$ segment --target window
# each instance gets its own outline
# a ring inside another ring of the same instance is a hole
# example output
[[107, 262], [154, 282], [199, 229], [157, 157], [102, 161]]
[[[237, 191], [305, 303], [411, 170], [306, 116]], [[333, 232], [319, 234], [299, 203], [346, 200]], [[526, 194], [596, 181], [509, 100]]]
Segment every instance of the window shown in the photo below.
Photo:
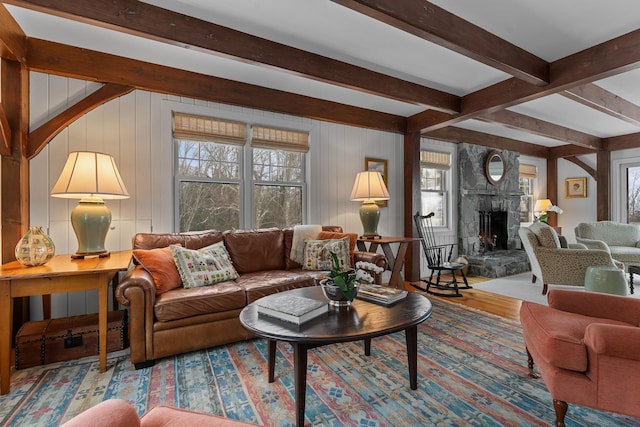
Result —
[[[176, 170], [177, 226], [180, 232], [210, 229], [227, 230], [248, 227], [285, 227], [302, 223], [304, 199], [304, 154], [308, 149], [308, 133], [256, 126], [251, 127], [251, 145], [247, 144], [247, 124], [219, 119], [174, 112], [174, 128], [173, 135], [176, 153]], [[246, 168], [244, 160], [246, 153], [250, 153], [250, 166]]]
[[449, 194], [447, 182], [451, 161], [451, 157], [449, 153], [445, 153], [429, 151], [421, 151], [420, 168], [421, 210], [423, 216], [433, 211], [432, 226], [446, 227], [448, 225], [447, 220], [449, 216]]
[[640, 166], [636, 165], [626, 167], [627, 193], [627, 205], [626, 214], [628, 223], [640, 223]]
[[519, 167], [519, 190], [522, 192], [520, 204], [520, 222], [533, 222], [533, 212], [534, 182], [537, 176], [537, 167], [534, 165], [521, 163]]

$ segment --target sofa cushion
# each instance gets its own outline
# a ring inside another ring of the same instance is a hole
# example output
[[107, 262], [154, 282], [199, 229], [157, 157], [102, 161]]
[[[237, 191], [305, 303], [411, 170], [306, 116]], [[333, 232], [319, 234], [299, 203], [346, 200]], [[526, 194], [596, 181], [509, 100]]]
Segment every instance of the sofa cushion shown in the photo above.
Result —
[[316, 281], [324, 277], [327, 272], [321, 271], [312, 272], [301, 269], [296, 270], [279, 270], [255, 272], [241, 275], [235, 282], [236, 285], [244, 289], [246, 293], [247, 304], [265, 296], [278, 292], [315, 285]]
[[182, 286], [182, 280], [176, 266], [170, 247], [161, 248], [145, 250], [143, 249], [133, 249], [133, 256], [137, 264], [139, 264], [152, 275], [155, 283], [156, 291], [157, 296], [165, 292]]
[[154, 313], [158, 321], [165, 322], [188, 318], [196, 316], [229, 311], [243, 308], [246, 304], [246, 296], [244, 288], [240, 287], [233, 281], [228, 281], [219, 283], [214, 286], [207, 286], [196, 288], [183, 288], [171, 290], [160, 295], [156, 298], [154, 309]]
[[223, 233], [225, 245], [235, 268], [239, 274], [244, 274], [258, 271], [273, 270], [285, 270], [284, 251], [284, 241], [282, 229], [274, 228], [269, 229], [247, 230], [228, 230]]
[[535, 221], [529, 228], [536, 236], [540, 245], [540, 246], [548, 248], [559, 248], [561, 247], [559, 238], [555, 230], [547, 224], [539, 221]]
[[178, 233], [137, 233], [132, 240], [132, 249], [148, 249], [168, 247], [173, 244], [178, 244], [186, 248], [193, 249], [198, 249], [223, 240], [223, 234], [216, 230], [199, 231]]
[[238, 274], [231, 263], [223, 242], [217, 242], [212, 245], [196, 250], [184, 248], [177, 245], [170, 245], [177, 268], [185, 288], [191, 288], [205, 286], [237, 278]]
[[349, 237], [349, 254], [350, 264], [352, 268], [354, 265], [354, 255], [356, 244], [357, 244], [358, 234], [354, 233], [331, 232], [327, 231], [322, 231], [318, 236], [318, 240], [341, 239], [345, 237]]
[[596, 323], [628, 326], [628, 323], [607, 319], [601, 319], [555, 309], [544, 305], [523, 301], [520, 313], [520, 320], [524, 328], [531, 337], [527, 342], [531, 345], [535, 345], [538, 353], [544, 358], [545, 362], [560, 368], [580, 372], [585, 372], [588, 365], [588, 358], [587, 349], [583, 341], [586, 328], [589, 324]]
[[331, 252], [336, 254], [341, 267], [346, 267], [351, 266], [349, 254], [349, 237], [347, 236], [340, 239], [318, 240], [309, 240], [305, 241], [304, 258], [303, 269], [310, 270], [331, 270], [333, 267]]

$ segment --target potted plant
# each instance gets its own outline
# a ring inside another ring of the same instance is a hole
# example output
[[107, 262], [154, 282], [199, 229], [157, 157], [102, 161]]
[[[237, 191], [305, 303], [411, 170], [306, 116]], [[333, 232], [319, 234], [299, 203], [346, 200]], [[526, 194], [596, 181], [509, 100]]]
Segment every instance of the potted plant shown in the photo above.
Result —
[[369, 283], [373, 283], [374, 279], [370, 272], [376, 274], [380, 273], [384, 270], [372, 263], [362, 262], [356, 263], [356, 269], [350, 268], [343, 268], [340, 263], [336, 254], [331, 251], [332, 267], [327, 278], [321, 280], [320, 284], [326, 297], [329, 299], [331, 305], [336, 306], [349, 306], [357, 294], [359, 284], [364, 282]]

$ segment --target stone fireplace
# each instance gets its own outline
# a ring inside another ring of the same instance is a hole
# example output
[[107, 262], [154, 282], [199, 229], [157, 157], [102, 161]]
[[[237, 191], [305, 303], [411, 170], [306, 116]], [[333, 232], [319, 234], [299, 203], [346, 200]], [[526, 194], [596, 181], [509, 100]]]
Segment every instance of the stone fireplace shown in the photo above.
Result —
[[502, 150], [506, 165], [504, 179], [496, 185], [491, 184], [485, 174], [485, 160], [492, 148], [463, 143], [458, 145], [458, 174], [459, 178], [458, 223], [459, 252], [467, 257], [469, 264], [469, 273], [490, 277], [500, 277], [530, 270], [526, 253], [522, 250], [518, 233], [520, 225], [519, 205], [521, 193], [519, 189], [519, 153], [507, 150]]

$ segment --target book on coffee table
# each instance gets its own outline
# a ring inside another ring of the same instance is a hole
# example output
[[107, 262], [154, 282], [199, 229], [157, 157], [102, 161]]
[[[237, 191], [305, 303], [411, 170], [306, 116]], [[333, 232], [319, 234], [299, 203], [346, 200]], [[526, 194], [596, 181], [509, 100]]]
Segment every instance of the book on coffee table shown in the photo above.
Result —
[[260, 299], [255, 302], [258, 313], [299, 325], [328, 312], [328, 307], [327, 303], [322, 301], [300, 296], [283, 294]]
[[390, 305], [405, 298], [408, 293], [407, 291], [389, 287], [371, 284], [361, 284], [359, 287], [356, 297], [360, 299], [385, 305]]

